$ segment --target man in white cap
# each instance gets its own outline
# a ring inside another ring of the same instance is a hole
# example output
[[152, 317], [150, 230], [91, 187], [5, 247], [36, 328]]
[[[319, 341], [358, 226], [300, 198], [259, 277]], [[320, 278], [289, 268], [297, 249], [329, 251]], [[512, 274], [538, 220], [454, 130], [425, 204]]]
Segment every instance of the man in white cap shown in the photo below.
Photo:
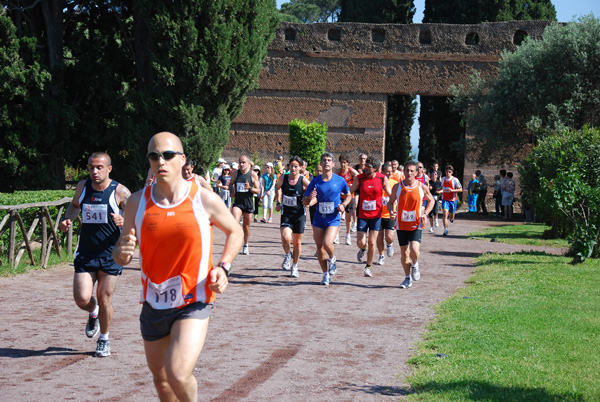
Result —
[[217, 166], [212, 170], [211, 177], [211, 181], [213, 189], [214, 192], [218, 192], [217, 183], [218, 180], [222, 173], [222, 169], [225, 162], [226, 162], [223, 158], [219, 158], [217, 162]]

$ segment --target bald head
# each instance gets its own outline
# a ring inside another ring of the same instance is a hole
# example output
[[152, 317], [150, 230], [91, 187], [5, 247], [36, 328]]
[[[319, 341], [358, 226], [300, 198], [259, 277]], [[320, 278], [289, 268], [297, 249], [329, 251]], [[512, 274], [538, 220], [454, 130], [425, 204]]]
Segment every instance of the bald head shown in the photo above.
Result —
[[159, 151], [163, 152], [168, 150], [175, 151], [183, 153], [183, 146], [181, 141], [179, 137], [169, 132], [161, 132], [154, 135], [150, 140], [148, 146], [148, 151]]

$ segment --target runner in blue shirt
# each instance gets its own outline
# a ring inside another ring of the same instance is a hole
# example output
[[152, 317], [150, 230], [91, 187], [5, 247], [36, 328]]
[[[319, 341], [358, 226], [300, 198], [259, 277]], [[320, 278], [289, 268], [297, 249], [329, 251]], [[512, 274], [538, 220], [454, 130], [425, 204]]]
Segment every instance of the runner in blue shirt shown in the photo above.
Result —
[[313, 236], [316, 243], [319, 263], [323, 272], [322, 284], [328, 286], [331, 280], [331, 275], [336, 274], [336, 259], [334, 253], [334, 241], [340, 222], [340, 212], [344, 214], [346, 205], [351, 201], [351, 197], [346, 197], [343, 203], [341, 201], [341, 194], [348, 194], [349, 190], [348, 186], [344, 178], [333, 173], [333, 169], [335, 162], [332, 153], [326, 152], [321, 157], [321, 165], [323, 173], [312, 180], [305, 192], [304, 205], [310, 205], [312, 200], [317, 199], [316, 212], [312, 221], [313, 229]]

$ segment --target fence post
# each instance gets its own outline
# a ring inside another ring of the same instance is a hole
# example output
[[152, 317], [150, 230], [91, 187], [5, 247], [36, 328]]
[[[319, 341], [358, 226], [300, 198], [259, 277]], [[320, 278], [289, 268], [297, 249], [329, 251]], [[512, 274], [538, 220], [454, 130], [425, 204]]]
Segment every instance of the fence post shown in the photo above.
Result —
[[9, 266], [14, 269], [15, 254], [16, 232], [16, 210], [12, 209], [10, 211], [9, 209], [10, 217], [9, 242]]

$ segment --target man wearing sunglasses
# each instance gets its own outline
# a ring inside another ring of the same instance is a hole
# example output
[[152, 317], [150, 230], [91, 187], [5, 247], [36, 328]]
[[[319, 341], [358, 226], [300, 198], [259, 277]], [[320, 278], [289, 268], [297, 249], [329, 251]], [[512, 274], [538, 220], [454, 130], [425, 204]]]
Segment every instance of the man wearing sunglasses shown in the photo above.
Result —
[[[139, 244], [142, 283], [140, 325], [146, 357], [160, 400], [198, 400], [197, 380], [194, 376], [194, 368], [205, 341], [210, 315], [215, 299], [215, 293], [223, 293], [228, 285], [228, 277], [231, 265], [242, 244], [242, 231], [217, 194], [183, 178], [181, 171], [186, 159], [180, 139], [172, 133], [162, 132], [152, 137], [148, 146], [148, 157], [156, 179], [155, 183], [132, 195], [126, 207], [122, 234], [113, 251], [114, 259], [124, 266], [132, 261], [136, 245]], [[213, 242], [212, 225], [225, 232], [226, 240], [219, 264], [213, 268], [212, 250]]]
[[[72, 221], [82, 212], [82, 222], [79, 245], [74, 262], [75, 271], [73, 285], [74, 299], [79, 308], [89, 312], [86, 328], [87, 337], [92, 338], [100, 332], [96, 350], [96, 356], [105, 357], [110, 355], [109, 332], [113, 315], [112, 298], [116, 283], [117, 276], [121, 274], [122, 268], [112, 259], [112, 250], [119, 237], [123, 220], [121, 213], [131, 193], [125, 186], [109, 178], [112, 168], [110, 156], [103, 152], [96, 152], [89, 157], [88, 164], [89, 179], [81, 181], [77, 184], [75, 195], [68, 207], [64, 218], [60, 224], [60, 230], [66, 232], [72, 225]], [[93, 289], [96, 282], [98, 283], [96, 293], [97, 299], [93, 297]]]

